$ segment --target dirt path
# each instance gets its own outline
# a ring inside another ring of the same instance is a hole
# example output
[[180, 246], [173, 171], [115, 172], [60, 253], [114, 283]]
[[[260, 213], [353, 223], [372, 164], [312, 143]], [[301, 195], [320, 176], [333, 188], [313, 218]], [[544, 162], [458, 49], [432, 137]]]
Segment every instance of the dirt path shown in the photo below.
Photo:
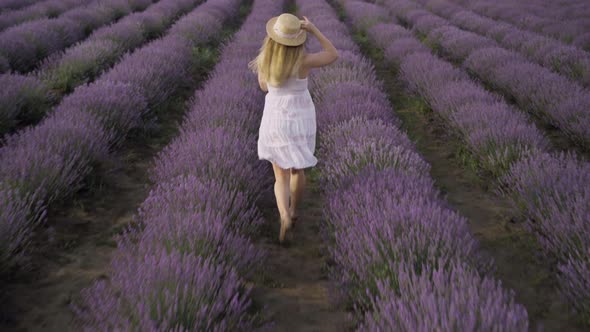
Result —
[[568, 311], [557, 292], [556, 272], [551, 261], [547, 262], [542, 256], [534, 238], [523, 227], [522, 221], [518, 219], [516, 211], [510, 207], [510, 202], [493, 193], [494, 180], [486, 174], [480, 174], [466, 158], [459, 140], [451, 135], [452, 131], [444, 127], [442, 121], [418, 98], [408, 95], [393, 71], [383, 65], [377, 52], [365, 50], [377, 67], [378, 76], [383, 82], [397, 115], [402, 119], [404, 129], [416, 144], [420, 154], [432, 165], [431, 174], [440, 190], [446, 195], [446, 199], [450, 206], [468, 219], [470, 228], [480, 243], [482, 252], [494, 259], [496, 270], [494, 276], [502, 281], [504, 286], [515, 291], [517, 301], [525, 306], [528, 312], [533, 332], [542, 327], [544, 331], [582, 331]]
[[255, 284], [252, 295], [257, 306], [263, 308], [261, 312], [265, 320], [272, 321], [271, 331], [346, 331], [351, 330], [348, 314], [343, 310], [331, 304], [328, 287], [330, 283], [325, 270], [325, 259], [323, 255], [325, 248], [319, 234], [319, 228], [323, 219], [322, 198], [317, 189], [315, 182], [309, 180], [308, 189], [301, 208], [299, 222], [294, 231], [292, 239], [289, 245], [282, 247], [278, 245], [279, 219], [275, 204], [274, 197], [269, 195], [263, 207], [266, 221], [258, 242], [268, 253], [266, 269]]

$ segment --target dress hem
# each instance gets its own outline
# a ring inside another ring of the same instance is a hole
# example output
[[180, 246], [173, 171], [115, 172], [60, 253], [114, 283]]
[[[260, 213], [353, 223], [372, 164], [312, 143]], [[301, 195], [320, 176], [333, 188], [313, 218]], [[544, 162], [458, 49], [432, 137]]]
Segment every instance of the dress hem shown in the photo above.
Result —
[[277, 164], [280, 168], [285, 169], [289, 169], [293, 168], [298, 169], [303, 169], [313, 167], [317, 165], [318, 161], [316, 159], [316, 161], [312, 163], [304, 164], [304, 166], [298, 166], [298, 165], [286, 167], [280, 163], [276, 161], [271, 159], [272, 158], [267, 158], [259, 157], [259, 160], [264, 160]]

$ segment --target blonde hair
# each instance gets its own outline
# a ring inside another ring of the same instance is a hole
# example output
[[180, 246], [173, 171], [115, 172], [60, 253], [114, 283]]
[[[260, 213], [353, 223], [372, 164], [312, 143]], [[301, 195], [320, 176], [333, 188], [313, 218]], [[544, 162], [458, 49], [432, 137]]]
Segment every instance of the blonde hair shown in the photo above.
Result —
[[249, 63], [249, 67], [252, 71], [256, 72], [268, 83], [274, 86], [279, 86], [292, 75], [297, 75], [300, 68], [305, 51], [303, 44], [298, 46], [287, 46], [279, 43], [267, 36], [264, 40], [263, 44], [257, 57]]

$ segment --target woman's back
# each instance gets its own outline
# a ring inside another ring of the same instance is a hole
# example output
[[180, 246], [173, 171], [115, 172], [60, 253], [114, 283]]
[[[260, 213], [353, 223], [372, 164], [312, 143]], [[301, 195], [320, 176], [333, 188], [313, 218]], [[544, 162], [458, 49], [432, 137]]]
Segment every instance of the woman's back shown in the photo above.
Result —
[[279, 94], [290, 93], [302, 93], [308, 91], [308, 79], [303, 77], [303, 79], [292, 76], [285, 81], [279, 86], [274, 86], [268, 83], [268, 92], [274, 94], [281, 93]]
[[[250, 64], [250, 68], [257, 72], [259, 85], [263, 91], [267, 91], [258, 137], [258, 158], [272, 162], [275, 175], [275, 194], [281, 218], [281, 228], [278, 240], [283, 241], [287, 230], [297, 218], [296, 207], [301, 195], [305, 179], [303, 169], [317, 165], [317, 160], [314, 155], [316, 136], [316, 125], [315, 108], [308, 89], [308, 75], [310, 69], [324, 66], [336, 60], [338, 56], [337, 51], [328, 39], [306, 18], [302, 21], [292, 14], [285, 13], [268, 21], [266, 25], [267, 34], [259, 55]], [[325, 51], [306, 55], [304, 44], [308, 31], [318, 38]]]

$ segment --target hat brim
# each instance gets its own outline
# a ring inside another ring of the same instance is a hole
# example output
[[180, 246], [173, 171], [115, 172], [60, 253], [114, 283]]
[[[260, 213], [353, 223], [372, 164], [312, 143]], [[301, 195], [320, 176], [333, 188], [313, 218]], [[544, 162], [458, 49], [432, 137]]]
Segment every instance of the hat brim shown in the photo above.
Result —
[[298, 37], [294, 38], [285, 38], [277, 35], [274, 30], [274, 25], [279, 16], [277, 16], [272, 18], [268, 21], [266, 25], [266, 29], [268, 36], [276, 42], [288, 46], [297, 46], [301, 45], [306, 41], [307, 33], [306, 31], [303, 31]]

